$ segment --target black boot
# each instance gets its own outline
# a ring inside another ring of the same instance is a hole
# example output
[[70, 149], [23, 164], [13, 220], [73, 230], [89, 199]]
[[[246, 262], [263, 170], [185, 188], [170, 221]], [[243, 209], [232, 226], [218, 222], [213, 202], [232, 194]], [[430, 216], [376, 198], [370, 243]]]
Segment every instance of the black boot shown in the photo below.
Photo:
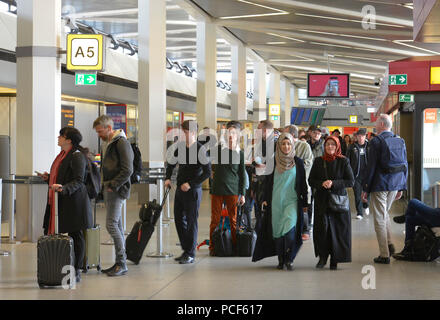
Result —
[[282, 255], [278, 255], [278, 259], [279, 263], [277, 267], [277, 269], [282, 270], [284, 266], [284, 260]]
[[318, 263], [317, 262], [316, 268], [322, 268], [326, 265], [328, 257], [328, 255], [324, 257], [321, 257], [321, 255]]
[[405, 223], [405, 215], [400, 215], [402, 216], [397, 216], [393, 217], [393, 221], [396, 223], [401, 224]]
[[337, 268], [337, 263], [333, 258], [333, 256], [330, 261], [330, 269], [332, 270], [336, 270]]
[[399, 260], [412, 261], [412, 241], [410, 240], [406, 242], [404, 247], [402, 251], [399, 253], [398, 253], [392, 255], [394, 259]]

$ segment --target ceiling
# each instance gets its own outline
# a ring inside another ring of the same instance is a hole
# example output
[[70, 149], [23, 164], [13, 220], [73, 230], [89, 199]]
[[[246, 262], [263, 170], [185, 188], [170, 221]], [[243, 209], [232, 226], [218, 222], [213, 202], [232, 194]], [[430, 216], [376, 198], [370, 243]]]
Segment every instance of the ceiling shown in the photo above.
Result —
[[[215, 22], [221, 30], [225, 30], [237, 38], [293, 83], [305, 88], [307, 72], [351, 72], [351, 91], [361, 95], [375, 96], [378, 92], [377, 79], [384, 77], [389, 61], [402, 59], [413, 56], [434, 55], [440, 54], [440, 44], [413, 42], [413, 15], [412, 2], [408, 0], [385, 0], [379, 1], [352, 0], [167, 0], [167, 56], [191, 67], [196, 67], [196, 21], [185, 11], [189, 7]], [[63, 15], [68, 15], [99, 30], [112, 34], [117, 38], [124, 39], [135, 45], [137, 44], [137, 0], [63, 0]], [[218, 70], [229, 71], [231, 66], [231, 45], [220, 36], [224, 33], [219, 32], [217, 41], [218, 61]], [[375, 10], [375, 22], [368, 17]], [[252, 70], [252, 62], [248, 60], [248, 70]]]

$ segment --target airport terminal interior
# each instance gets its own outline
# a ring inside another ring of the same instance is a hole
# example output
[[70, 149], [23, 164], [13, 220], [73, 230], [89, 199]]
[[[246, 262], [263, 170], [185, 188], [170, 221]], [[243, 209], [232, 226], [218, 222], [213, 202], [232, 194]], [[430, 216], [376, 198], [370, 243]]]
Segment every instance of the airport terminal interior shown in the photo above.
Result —
[[[43, 234], [43, 223], [48, 197], [48, 187], [36, 173], [49, 171], [60, 150], [57, 141], [61, 127], [75, 127], [82, 133], [81, 145], [89, 149], [93, 162], [99, 167], [103, 159], [102, 144], [94, 128], [94, 120], [103, 115], [111, 116], [116, 130], [123, 130], [130, 143], [137, 145], [141, 153], [143, 168], [141, 182], [132, 185], [130, 197], [124, 202], [121, 222], [126, 237], [138, 220], [141, 205], [164, 196], [164, 177], [153, 175], [166, 166], [167, 150], [175, 141], [174, 132], [187, 120], [197, 121], [200, 134], [205, 126], [220, 138], [229, 121], [236, 120], [242, 124], [241, 147], [249, 151], [260, 122], [268, 119], [279, 132], [288, 125], [296, 125], [298, 129], [319, 128], [323, 136], [339, 132], [342, 143], [352, 144], [354, 135], [362, 128], [370, 144], [378, 133], [377, 121], [384, 113], [390, 116], [393, 132], [405, 140], [407, 159], [406, 188], [401, 199], [394, 201], [389, 211], [391, 239], [398, 253], [405, 245], [405, 224], [394, 223], [393, 218], [405, 214], [410, 199], [417, 199], [434, 209], [440, 206], [440, 18], [440, 0], [299, 0], [25, 0], [0, 0], [0, 221], [0, 300], [407, 300], [440, 300], [440, 285], [437, 281], [440, 268], [440, 258], [426, 262], [391, 259], [389, 264], [376, 263], [372, 260], [380, 254], [372, 209], [358, 217], [353, 188], [347, 188], [350, 202], [351, 263], [339, 263], [336, 270], [314, 267], [319, 259], [315, 254], [313, 220], [310, 231], [293, 263], [293, 270], [278, 270], [276, 254], [254, 263], [251, 256], [212, 256], [205, 241], [210, 239], [211, 200], [209, 180], [204, 181], [198, 219], [197, 247], [194, 263], [182, 264], [174, 261], [182, 252], [174, 215], [177, 170], [173, 173], [171, 191], [139, 264], [127, 262], [128, 271], [124, 276], [110, 277], [93, 267], [81, 274], [81, 281], [70, 287], [40, 288], [37, 277], [37, 241]], [[99, 230], [100, 269], [110, 268], [115, 262], [115, 245], [106, 227], [106, 208], [104, 202], [92, 202]], [[250, 229], [256, 226], [256, 212], [254, 207]], [[252, 166], [256, 161], [251, 152], [246, 164]], [[437, 244], [440, 249], [440, 236], [437, 232]]]

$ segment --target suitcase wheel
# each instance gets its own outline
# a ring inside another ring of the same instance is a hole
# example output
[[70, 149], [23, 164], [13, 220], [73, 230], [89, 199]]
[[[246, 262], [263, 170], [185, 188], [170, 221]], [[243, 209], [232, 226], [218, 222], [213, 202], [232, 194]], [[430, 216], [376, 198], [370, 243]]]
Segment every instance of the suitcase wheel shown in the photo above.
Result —
[[97, 271], [100, 272], [101, 270], [101, 265], [98, 265], [97, 267]]
[[46, 288], [45, 285], [44, 285], [40, 283], [38, 283], [40, 289], [42, 289]]

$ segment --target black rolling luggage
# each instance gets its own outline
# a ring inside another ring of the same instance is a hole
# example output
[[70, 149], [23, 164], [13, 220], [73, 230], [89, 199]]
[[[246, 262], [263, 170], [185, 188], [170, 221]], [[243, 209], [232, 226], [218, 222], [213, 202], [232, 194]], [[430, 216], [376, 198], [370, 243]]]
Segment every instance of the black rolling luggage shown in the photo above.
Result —
[[165, 193], [162, 204], [158, 205], [155, 199], [154, 200], [142, 205], [139, 214], [140, 221], [137, 221], [134, 225], [130, 233], [126, 239], [126, 251], [127, 259], [135, 263], [135, 264], [139, 264], [142, 257], [144, 251], [154, 231], [155, 225], [159, 218], [170, 189], [168, 188]]
[[224, 227], [225, 221], [225, 217], [222, 217], [219, 224], [213, 232], [212, 235], [212, 240], [214, 247], [214, 256], [226, 257], [233, 256], [232, 238], [230, 229]]
[[244, 209], [243, 206], [239, 206], [237, 210], [238, 210], [238, 214], [237, 221], [238, 219], [236, 239], [237, 243], [237, 252], [238, 256], [245, 257], [251, 257], [253, 253], [255, 247], [257, 236], [255, 231], [249, 226], [243, 226], [243, 219], [242, 214]]
[[[68, 236], [58, 234], [58, 195], [55, 191], [55, 234], [39, 237], [37, 245], [37, 276], [39, 287], [43, 288], [46, 286], [54, 286], [69, 285], [70, 289], [74, 285], [72, 282], [68, 283], [63, 283], [63, 279], [67, 277], [67, 279], [75, 279], [74, 258], [74, 252], [73, 239]], [[73, 275], [69, 273], [73, 271]]]

